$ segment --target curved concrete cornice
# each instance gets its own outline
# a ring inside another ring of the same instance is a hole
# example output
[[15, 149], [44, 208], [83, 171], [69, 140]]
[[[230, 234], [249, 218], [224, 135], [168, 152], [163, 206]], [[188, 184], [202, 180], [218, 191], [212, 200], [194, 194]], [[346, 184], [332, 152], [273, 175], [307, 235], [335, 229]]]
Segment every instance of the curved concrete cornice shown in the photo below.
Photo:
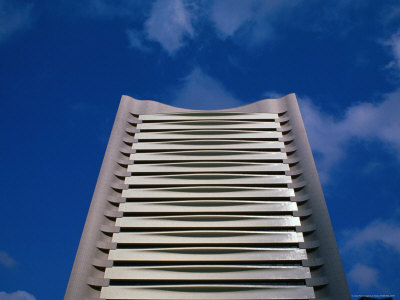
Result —
[[183, 108], [176, 107], [153, 100], [139, 100], [129, 96], [123, 95], [120, 102], [127, 102], [132, 110], [130, 112], [137, 114], [169, 113], [200, 112], [208, 111], [211, 112], [215, 111], [216, 112], [241, 112], [254, 113], [261, 112], [276, 113], [280, 114], [286, 112], [285, 106], [283, 102], [298, 102], [294, 93], [289, 94], [277, 99], [264, 99], [244, 105], [232, 108], [223, 109], [219, 110], [195, 110]]

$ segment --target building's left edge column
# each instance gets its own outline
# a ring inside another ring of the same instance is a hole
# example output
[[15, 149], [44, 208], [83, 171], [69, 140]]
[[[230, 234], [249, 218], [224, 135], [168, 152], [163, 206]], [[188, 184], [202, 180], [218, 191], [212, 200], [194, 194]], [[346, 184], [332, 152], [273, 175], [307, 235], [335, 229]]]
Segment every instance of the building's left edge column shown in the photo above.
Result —
[[130, 111], [131, 105], [129, 98], [123, 96], [120, 103], [100, 171], [87, 217], [76, 256], [70, 277], [64, 300], [78, 300], [99, 299], [101, 287], [109, 284], [104, 278], [104, 269], [112, 265], [112, 261], [108, 261], [108, 251], [113, 248], [110, 231], [117, 230], [115, 226], [115, 218], [118, 217], [118, 209], [119, 203], [125, 201], [121, 197], [121, 193], [124, 186], [124, 177], [130, 175], [127, 171], [127, 165], [133, 162], [129, 160], [131, 148], [127, 142], [134, 136], [137, 119]]

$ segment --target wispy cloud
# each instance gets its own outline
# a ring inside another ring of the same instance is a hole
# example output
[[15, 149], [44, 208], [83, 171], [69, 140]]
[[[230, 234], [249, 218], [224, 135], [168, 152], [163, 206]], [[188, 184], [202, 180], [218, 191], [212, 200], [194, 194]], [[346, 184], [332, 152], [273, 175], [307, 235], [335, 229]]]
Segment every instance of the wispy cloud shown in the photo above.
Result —
[[[313, 150], [317, 155], [317, 165], [321, 180], [326, 182], [329, 178], [329, 173], [332, 167], [346, 156], [344, 149], [345, 145], [353, 139], [357, 139], [367, 141], [378, 140], [388, 145], [393, 149], [400, 161], [400, 120], [399, 116], [400, 108], [400, 88], [389, 93], [382, 95], [380, 102], [362, 102], [352, 106], [348, 107], [344, 117], [340, 119], [324, 112], [316, 106], [316, 102], [307, 97], [300, 97], [299, 102], [310, 143]], [[385, 41], [384, 45], [390, 47], [393, 59], [388, 66], [400, 71], [400, 30]]]
[[14, 1], [0, 0], [0, 43], [4, 41], [11, 36], [17, 32], [24, 29], [28, 28], [31, 24], [33, 20], [33, 3], [21, 3]]
[[357, 284], [361, 289], [365, 289], [378, 286], [378, 270], [377, 270], [366, 265], [360, 264], [356, 264], [350, 271], [348, 274], [350, 280]]
[[127, 31], [127, 36], [131, 47], [146, 51], [152, 46], [146, 45], [150, 40], [157, 43], [172, 56], [178, 50], [186, 45], [188, 41], [196, 38], [196, 34], [211, 24], [219, 38], [223, 40], [231, 38], [246, 46], [259, 44], [273, 38], [275, 34], [275, 20], [279, 19], [279, 13], [284, 12], [288, 13], [300, 1], [286, 0], [273, 0], [269, 1], [251, 0], [246, 1], [234, 0], [225, 0], [198, 2], [187, 0], [157, 0], [149, 6], [150, 1], [143, 7], [139, 7], [141, 2], [124, 0], [119, 1], [99, 0], [91, 0], [86, 3], [88, 15], [106, 18], [138, 19], [137, 12], [141, 11], [146, 17], [141, 24], [141, 31], [136, 27], [130, 27]]
[[226, 90], [222, 83], [203, 72], [199, 67], [195, 67], [188, 76], [183, 79], [182, 86], [175, 93], [173, 98], [175, 99], [171, 104], [175, 106], [196, 109], [219, 109], [235, 107], [243, 104], [233, 96], [230, 92]]
[[[396, 267], [400, 251], [400, 225], [397, 221], [391, 220], [375, 220], [362, 228], [355, 228], [342, 232], [344, 242], [341, 248], [342, 256], [348, 259], [344, 260], [356, 262], [347, 273], [350, 280], [357, 285], [363, 291], [373, 288], [377, 288], [382, 291], [387, 289], [384, 282], [379, 280], [380, 273], [379, 271], [382, 265], [386, 265], [385, 272], [396, 272]], [[390, 270], [390, 265], [395, 268]], [[392, 284], [399, 280], [393, 280]]]
[[299, 100], [299, 104], [311, 147], [316, 157], [316, 162], [320, 179], [323, 182], [327, 182], [329, 178], [329, 173], [334, 165], [344, 157], [345, 153], [342, 148], [342, 144], [349, 139], [348, 132], [341, 132], [337, 121], [331, 116], [321, 111], [313, 102], [309, 97], [301, 97]]
[[191, 23], [191, 16], [190, 12], [185, 4], [182, 0], [173, 0], [169, 1], [159, 0], [154, 3], [150, 17], [146, 22], [145, 26], [148, 39], [158, 42], [169, 54], [173, 53], [183, 45], [185, 38], [191, 38], [194, 34], [194, 30]]
[[296, 5], [298, 1], [276, 0], [267, 1], [253, 0], [244, 1], [238, 0], [220, 0], [212, 2], [209, 14], [210, 19], [222, 39], [231, 38], [237, 39], [241, 41], [246, 40], [247, 44], [257, 44], [274, 38], [274, 30], [273, 21], [277, 18], [279, 13], [284, 9], [289, 10]]
[[211, 7], [210, 18], [215, 25], [216, 28], [222, 38], [226, 38], [231, 36], [235, 34], [246, 22], [249, 22], [254, 14], [255, 5], [254, 1], [226, 0], [220, 1], [214, 1]]
[[285, 94], [274, 91], [266, 91], [268, 92], [264, 92], [262, 96], [266, 98], [275, 99], [280, 98], [284, 96], [285, 96]]
[[389, 39], [384, 42], [384, 45], [389, 46], [391, 50], [393, 58], [393, 60], [389, 62], [388, 66], [387, 67], [391, 68], [395, 68], [400, 71], [400, 31], [398, 31], [398, 32], [392, 35]]
[[146, 52], [157, 44], [145, 45], [150, 41], [158, 43], [168, 54], [173, 55], [190, 41], [202, 36], [206, 30], [208, 35], [215, 35], [222, 40], [232, 40], [242, 47], [250, 47], [264, 44], [285, 33], [279, 30], [291, 26], [317, 32], [324, 32], [330, 28], [337, 31], [350, 29], [356, 22], [350, 12], [362, 6], [363, 1], [328, 1], [325, 5], [316, 7], [315, 2], [300, 0], [212, 0], [208, 1], [176, 0], [139, 1], [127, 0], [112, 1], [108, 0], [87, 0], [75, 7], [79, 7], [78, 11], [82, 11], [81, 7], [85, 7], [85, 15], [111, 19], [121, 19], [129, 25], [125, 28], [130, 46]]
[[194, 37], [195, 33], [192, 23], [193, 14], [187, 3], [182, 0], [175, 0], [167, 1], [159, 0], [154, 3], [148, 17], [143, 26], [143, 30], [138, 30], [134, 28], [127, 29], [126, 31], [130, 47], [146, 52], [150, 51], [152, 48], [151, 42], [158, 43], [169, 55], [173, 55], [178, 50], [185, 45], [185, 42], [188, 41]]
[[89, 16], [107, 18], [120, 18], [126, 20], [133, 20], [138, 18], [138, 11], [142, 12], [141, 16], [146, 16], [143, 22], [138, 21], [134, 23], [141, 23], [141, 31], [136, 27], [130, 27], [127, 31], [127, 36], [131, 47], [146, 51], [151, 47], [145, 44], [152, 41], [157, 43], [171, 55], [187, 44], [187, 40], [195, 39], [197, 31], [202, 31], [204, 26], [213, 25], [218, 37], [223, 40], [230, 38], [239, 41], [243, 45], [254, 45], [271, 39], [274, 35], [274, 27], [272, 23], [280, 12], [294, 7], [298, 1], [288, 0], [273, 0], [269, 1], [251, 0], [246, 1], [234, 0], [225, 0], [198, 2], [187, 0], [158, 0], [153, 3], [149, 2], [143, 6], [138, 5], [143, 2], [124, 0], [117, 1], [101, 0], [90, 0], [84, 5]]
[[142, 31], [137, 30], [133, 29], [127, 29], [126, 32], [130, 47], [133, 48], [146, 52], [151, 51], [151, 47], [147, 45], [146, 46], [146, 41], [144, 32]]
[[31, 294], [25, 291], [18, 291], [10, 293], [0, 291], [0, 300], [36, 300], [36, 298]]
[[339, 119], [320, 110], [310, 98], [301, 96], [299, 102], [310, 143], [313, 150], [319, 158], [317, 164], [322, 182], [329, 180], [329, 170], [345, 156], [344, 146], [354, 138], [367, 141], [379, 140], [391, 146], [400, 161], [400, 120], [398, 116], [400, 109], [400, 89], [382, 96], [383, 101], [379, 103], [375, 103], [365, 102], [349, 107], [344, 117]]
[[0, 251], [0, 265], [3, 265], [4, 267], [11, 268], [15, 266], [16, 265], [16, 261], [10, 256], [5, 252], [4, 251]]
[[376, 244], [380, 244], [389, 249], [393, 249], [400, 254], [400, 225], [393, 222], [385, 222], [381, 220], [377, 220], [364, 227], [366, 228], [351, 230], [346, 232], [347, 241], [344, 246], [345, 250], [357, 248], [362, 248]]

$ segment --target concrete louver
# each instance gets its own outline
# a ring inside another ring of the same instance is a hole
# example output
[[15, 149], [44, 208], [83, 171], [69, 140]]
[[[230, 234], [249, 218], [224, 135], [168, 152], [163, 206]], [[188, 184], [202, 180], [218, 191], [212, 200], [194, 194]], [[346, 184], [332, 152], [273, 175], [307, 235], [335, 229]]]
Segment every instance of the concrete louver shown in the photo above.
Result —
[[280, 127], [280, 124], [275, 122], [262, 122], [240, 121], [235, 121], [229, 120], [229, 116], [228, 116], [222, 120], [212, 120], [190, 121], [169, 122], [159, 123], [142, 123], [137, 125], [137, 129], [144, 131], [151, 131], [173, 130], [208, 129], [244, 129], [242, 130], [257, 129], [272, 130]]
[[185, 262], [189, 263], [198, 262], [204, 263], [219, 262], [217, 263], [225, 262], [230, 263], [235, 261], [252, 263], [275, 262], [286, 261], [295, 263], [299, 261], [307, 259], [306, 250], [297, 248], [288, 248], [282, 247], [276, 248], [258, 247], [247, 247], [243, 246], [239, 247], [213, 246], [202, 246], [200, 247], [179, 247], [175, 248], [171, 247], [163, 248], [120, 249], [110, 250], [109, 257], [111, 260], [120, 262], [129, 261], [135, 261], [142, 262], [144, 261], [160, 263], [167, 262]]
[[349, 299], [348, 292], [326, 210], [315, 169], [306, 139], [295, 97], [291, 95], [281, 99], [260, 101], [252, 105], [221, 111], [195, 111], [176, 108], [149, 101], [140, 101], [124, 96], [115, 123], [65, 298], [69, 300], [86, 299], [323, 299]]
[[274, 122], [277, 117], [277, 113], [251, 113], [253, 114], [239, 112], [235, 113], [236, 112], [225, 112], [219, 111], [214, 113], [211, 111], [204, 112], [191, 112], [190, 114], [184, 113], [162, 114], [150, 114], [140, 115], [139, 118], [140, 120], [155, 121], [172, 121], [177, 120], [181, 121], [196, 120], [194, 121], [205, 120], [242, 120], [253, 120], [264, 121], [268, 120]]
[[252, 244], [278, 244], [293, 244], [301, 242], [305, 242], [301, 233], [288, 231], [271, 231], [265, 232], [237, 230], [204, 230], [179, 230], [147, 232], [122, 232], [114, 234], [112, 241], [116, 243], [127, 244], [143, 244], [150, 245], [158, 244], [162, 245], [169, 244], [179, 244], [183, 245], [202, 244], [234, 245], [245, 244], [243, 245]]
[[181, 185], [227, 185], [253, 185], [284, 184], [291, 183], [292, 181], [290, 176], [280, 175], [272, 175], [236, 174], [214, 173], [204, 173], [198, 174], [193, 174], [160, 175], [146, 176], [137, 176], [127, 177], [125, 180], [125, 184], [137, 186], [158, 185], [168, 185], [172, 186]]
[[164, 199], [175, 199], [202, 198], [200, 199], [209, 198], [239, 198], [243, 199], [254, 198], [279, 197], [290, 197], [295, 195], [293, 189], [283, 188], [262, 188], [244, 187], [212, 186], [197, 186], [195, 187], [179, 187], [157, 188], [139, 188], [123, 190], [122, 196], [131, 199], [145, 199], [149, 198], [151, 199], [155, 198]]
[[195, 140], [196, 139], [252, 139], [261, 140], [278, 139], [282, 137], [282, 133], [275, 131], [260, 131], [238, 130], [220, 130], [211, 129], [207, 130], [190, 130], [172, 131], [150, 132], [140, 132], [135, 134], [135, 138], [140, 141], [155, 140], [165, 141], [163, 140], [178, 140], [183, 138]]
[[284, 144], [281, 142], [266, 141], [266, 142], [255, 141], [237, 140], [217, 140], [203, 139], [201, 140], [189, 140], [181, 141], [159, 142], [146, 142], [136, 143], [132, 145], [132, 148], [138, 150], [171, 150], [202, 149], [258, 149], [279, 149], [284, 148]]
[[[158, 174], [171, 173], [190, 173], [194, 172], [197, 174], [206, 172], [210, 173], [212, 172], [240, 173], [240, 174], [247, 173], [283, 173], [290, 170], [288, 164], [276, 163], [261, 163], [230, 161], [226, 162], [216, 161], [198, 161], [196, 162], [186, 162], [172, 163], [154, 164], [150, 163], [146, 164], [134, 164], [128, 166], [128, 171], [136, 173], [154, 173]], [[282, 158], [286, 158], [286, 153], [280, 157]]]
[[[231, 162], [248, 161], [272, 161], [283, 160], [287, 158], [287, 154], [279, 152], [244, 151], [220, 150], [190, 150], [186, 151], [145, 152], [130, 154], [130, 159], [136, 162], [147, 161], [149, 162], [154, 161], [192, 161], [200, 162], [205, 161], [227, 161]], [[281, 168], [285, 168], [285, 164], [281, 164]]]
[[249, 228], [258, 227], [262, 228], [275, 227], [289, 227], [300, 226], [300, 219], [292, 216], [264, 216], [242, 215], [227, 215], [225, 214], [209, 216], [211, 215], [188, 215], [184, 215], [145, 217], [126, 217], [117, 219], [116, 226], [123, 228], [203, 228]]
[[241, 285], [233, 283], [229, 284], [183, 284], [178, 283], [171, 285], [153, 285], [149, 287], [149, 285], [140, 286], [136, 285], [130, 286], [113, 286], [103, 287], [101, 295], [106, 299], [195, 299], [309, 299], [314, 298], [314, 293], [312, 288], [304, 286], [291, 286], [254, 284], [248, 285]]
[[196, 212], [201, 213], [219, 213], [223, 212], [230, 213], [255, 213], [260, 212], [261, 215], [267, 214], [268, 212], [272, 213], [289, 214], [298, 210], [296, 202], [282, 201], [251, 201], [229, 200], [182, 200], [178, 201], [156, 201], [142, 202], [136, 201], [134, 202], [120, 203], [119, 210], [127, 214], [132, 214], [136, 212], [141, 213], [162, 212], [171, 213], [192, 213]]
[[[105, 273], [105, 277], [112, 279], [127, 280], [125, 279], [136, 280], [178, 280], [182, 279], [181, 273], [185, 273], [184, 280], [214, 280], [217, 282], [223, 280], [256, 280], [260, 281], [265, 280], [281, 279], [285, 280], [310, 278], [310, 273], [309, 269], [301, 266], [270, 266], [226, 265], [211, 265], [203, 264], [201, 265], [179, 265], [157, 266], [116, 267], [108, 268]], [[222, 271], [224, 274], [223, 278], [221, 275]]]

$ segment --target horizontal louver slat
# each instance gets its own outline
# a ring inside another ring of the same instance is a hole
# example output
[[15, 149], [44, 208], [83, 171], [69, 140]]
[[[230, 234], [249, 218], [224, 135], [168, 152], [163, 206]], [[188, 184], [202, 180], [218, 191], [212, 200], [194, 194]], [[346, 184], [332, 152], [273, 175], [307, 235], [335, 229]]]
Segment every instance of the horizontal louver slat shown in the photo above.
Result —
[[197, 113], [191, 113], [169, 114], [158, 114], [140, 115], [139, 118], [141, 120], [152, 120], [150, 121], [157, 120], [161, 121], [178, 120], [192, 120], [211, 119], [216, 120], [220, 119], [235, 120], [264, 120], [269, 119], [269, 120], [278, 118], [278, 114], [268, 113], [251, 113], [253, 114], [248, 113], [246, 114], [242, 113], [212, 112], [207, 113], [203, 112]]
[[313, 288], [304, 286], [293, 286], [253, 285], [249, 285], [231, 284], [227, 285], [217, 284], [202, 284], [192, 285], [174, 284], [176, 285], [124, 286], [112, 286], [102, 288], [101, 297], [107, 299], [176, 299], [174, 300], [183, 299], [245, 299], [249, 300], [254, 299], [307, 299], [314, 298]]
[[140, 249], [118, 249], [110, 251], [109, 258], [114, 261], [141, 262], [217, 262], [224, 262], [228, 263], [241, 262], [277, 262], [285, 261], [289, 262], [296, 261], [300, 261], [307, 258], [305, 249], [291, 248], [276, 248], [236, 247], [203, 247], [156, 248]]
[[146, 202], [132, 202], [120, 203], [119, 210], [123, 212], [132, 212], [145, 213], [157, 212], [172, 213], [181, 212], [218, 213], [222, 212], [229, 213], [247, 213], [251, 212], [255, 213], [258, 212], [261, 214], [267, 212], [290, 212], [297, 211], [297, 205], [295, 202], [283, 201], [251, 201], [229, 200], [185, 200], [181, 201]]
[[264, 142], [256, 141], [230, 140], [187, 140], [185, 141], [155, 142], [151, 142], [133, 143], [132, 148], [138, 150], [174, 150], [197, 149], [217, 149], [215, 150], [224, 149], [229, 149], [227, 150], [236, 149], [279, 149], [284, 147], [284, 143], [280, 142], [272, 142], [268, 141]]
[[196, 151], [177, 151], [165, 152], [139, 153], [131, 154], [130, 159], [136, 162], [147, 161], [151, 162], [158, 161], [261, 161], [282, 160], [287, 158], [286, 153], [276, 152], [245, 151], [214, 150], [198, 150]]
[[186, 281], [195, 280], [219, 281], [234, 280], [294, 280], [310, 278], [310, 274], [309, 269], [299, 266], [254, 266], [248, 265], [244, 266], [240, 265], [204, 265], [164, 266], [138, 267], [117, 267], [107, 268], [105, 272], [105, 278], [125, 280], [184, 280]]
[[[236, 172], [240, 173], [247, 172], [245, 173], [272, 172], [284, 172], [289, 170], [289, 166], [287, 164], [271, 163], [259, 163], [227, 162], [200, 161], [196, 162], [165, 163], [159, 164], [134, 164], [128, 166], [128, 171], [135, 173], [186, 173], [217, 172], [233, 173]], [[286, 155], [282, 155], [281, 158], [286, 157]]]
[[220, 245], [225, 244], [236, 244], [234, 245], [245, 244], [290, 244], [304, 242], [302, 233], [278, 231], [277, 232], [271, 231], [260, 232], [258, 231], [231, 230], [188, 230], [186, 231], [169, 231], [147, 232], [125, 232], [115, 233], [113, 236], [112, 241], [116, 243], [129, 244], [200, 244], [216, 244]]
[[254, 198], [277, 197], [290, 197], [295, 195], [293, 189], [283, 188], [262, 188], [240, 187], [212, 186], [200, 186], [198, 187], [187, 187], [140, 189], [130, 189], [122, 191], [122, 197], [134, 199], [155, 198], [175, 198], [185, 199], [192, 198], [243, 198]]
[[144, 140], [155, 140], [178, 139], [206, 139], [204, 138], [213, 139], [273, 139], [277, 139], [282, 137], [282, 133], [275, 131], [257, 131], [235, 130], [186, 130], [178, 131], [144, 132], [140, 132], [135, 134], [135, 138], [141, 141]]
[[250, 184], [254, 185], [279, 184], [284, 184], [291, 183], [292, 181], [290, 176], [278, 175], [253, 175], [231, 174], [211, 174], [193, 174], [175, 175], [135, 176], [127, 177], [125, 180], [125, 184], [134, 185], [202, 185], [237, 185]]
[[258, 122], [236, 121], [214, 121], [207, 120], [203, 121], [186, 121], [176, 122], [154, 123], [142, 123], [137, 125], [138, 130], [150, 130], [154, 131], [161, 130], [175, 130], [198, 129], [265, 129], [275, 129], [280, 128], [279, 123], [271, 122]]
[[126, 217], [117, 219], [116, 225], [121, 227], [134, 228], [165, 228], [169, 227], [178, 228], [185, 228], [190, 227], [199, 228], [203, 227], [210, 228], [228, 228], [232, 227], [235, 228], [242, 227], [240, 228], [265, 227], [291, 227], [300, 226], [300, 221], [298, 217], [286, 216], [266, 216], [232, 215], [175, 215], [177, 216], [137, 217]]

